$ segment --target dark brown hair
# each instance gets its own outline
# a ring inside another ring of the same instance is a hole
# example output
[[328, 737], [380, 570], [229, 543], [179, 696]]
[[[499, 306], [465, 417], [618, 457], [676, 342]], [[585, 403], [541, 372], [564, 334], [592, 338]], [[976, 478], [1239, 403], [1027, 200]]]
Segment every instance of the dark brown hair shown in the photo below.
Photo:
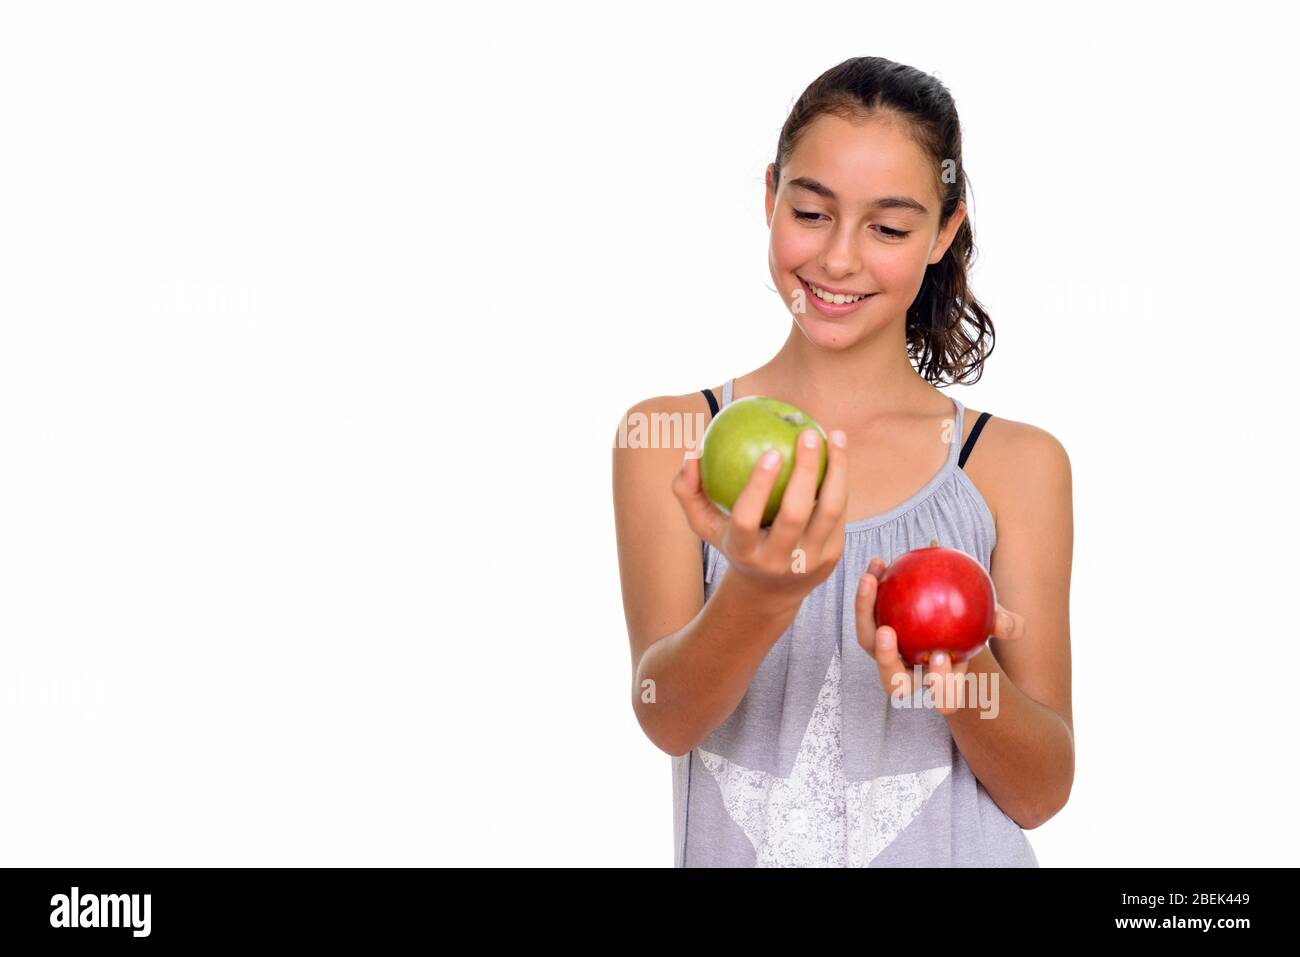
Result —
[[[940, 227], [947, 223], [967, 193], [967, 176], [962, 164], [960, 123], [952, 95], [938, 79], [915, 68], [878, 57], [851, 58], [821, 74], [799, 97], [781, 131], [773, 173], [773, 191], [779, 188], [781, 174], [805, 128], [819, 115], [830, 114], [851, 121], [890, 114], [902, 119], [916, 143], [934, 159], [936, 180], [941, 198]], [[977, 382], [982, 374], [984, 361], [993, 352], [995, 333], [990, 316], [969, 290], [968, 269], [976, 255], [973, 231], [968, 214], [939, 263], [928, 265], [920, 292], [907, 312], [906, 329], [909, 356], [922, 376], [932, 384]]]

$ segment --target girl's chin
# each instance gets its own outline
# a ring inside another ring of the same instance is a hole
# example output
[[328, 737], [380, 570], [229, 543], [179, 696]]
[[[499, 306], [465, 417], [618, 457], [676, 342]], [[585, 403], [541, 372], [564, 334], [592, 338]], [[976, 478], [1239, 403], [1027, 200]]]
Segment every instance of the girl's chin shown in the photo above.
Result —
[[796, 321], [806, 338], [818, 346], [829, 349], [842, 349], [852, 345], [862, 337], [856, 324], [829, 320], [819, 316], [810, 317], [805, 315], [795, 317]]

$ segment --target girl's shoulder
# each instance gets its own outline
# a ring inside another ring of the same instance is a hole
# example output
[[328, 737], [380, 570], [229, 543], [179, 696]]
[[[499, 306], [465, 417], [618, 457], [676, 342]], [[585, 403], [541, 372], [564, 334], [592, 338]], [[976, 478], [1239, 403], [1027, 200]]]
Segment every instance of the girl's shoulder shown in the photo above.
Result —
[[[657, 472], [677, 470], [685, 449], [697, 447], [712, 418], [711, 409], [702, 389], [689, 393], [653, 396], [636, 402], [623, 413], [618, 423], [614, 443], [616, 449], [656, 450], [656, 454], [635, 456], [641, 467]], [[712, 391], [720, 407], [722, 390], [720, 386]]]
[[[661, 395], [646, 398], [632, 405], [625, 414], [625, 418], [634, 413], [646, 414], [699, 413], [710, 414], [710, 407], [702, 389], [690, 392], [677, 395]], [[723, 384], [709, 389], [720, 407], [722, 403]]]
[[[1068, 491], [1071, 471], [1069, 457], [1063, 445], [1055, 435], [1039, 426], [1003, 417], [995, 413], [986, 420], [965, 464], [964, 470], [980, 491], [997, 520], [998, 513], [1029, 496], [1040, 496]], [[978, 409], [966, 407], [962, 443], [968, 440], [981, 413]]]
[[[986, 421], [978, 439], [978, 447], [983, 451], [996, 450], [991, 454], [985, 454], [983, 458], [999, 460], [1012, 465], [1017, 458], [1030, 461], [1054, 459], [1068, 463], [1068, 456], [1062, 443], [1050, 432], [1040, 427], [1008, 418], [992, 413]], [[964, 415], [964, 432], [969, 435], [983, 412], [967, 406]], [[972, 452], [971, 462], [976, 454]]]

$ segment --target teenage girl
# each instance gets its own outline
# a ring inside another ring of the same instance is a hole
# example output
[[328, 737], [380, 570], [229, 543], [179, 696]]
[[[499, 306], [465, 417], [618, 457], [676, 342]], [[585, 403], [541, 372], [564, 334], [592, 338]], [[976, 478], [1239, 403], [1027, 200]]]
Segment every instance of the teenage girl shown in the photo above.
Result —
[[[764, 503], [782, 464], [777, 452], [760, 461], [730, 515], [702, 494], [696, 449], [615, 448], [614, 495], [620, 569], [633, 666], [632, 706], [647, 737], [673, 758], [676, 866], [1038, 866], [1025, 834], [1061, 810], [1072, 788], [1074, 763], [1068, 609], [1072, 548], [1071, 469], [1062, 443], [1041, 428], [971, 410], [935, 386], [978, 381], [994, 340], [993, 322], [967, 286], [974, 253], [958, 117], [950, 92], [935, 77], [881, 58], [861, 56], [829, 69], [800, 96], [782, 130], [766, 182], [770, 274], [792, 321], [787, 341], [767, 363], [714, 389], [645, 400], [627, 412], [709, 416], [739, 398], [762, 394], [793, 403], [829, 429], [828, 464], [821, 492], [816, 491], [817, 447], [800, 444], [779, 513], [771, 527], [759, 526]], [[901, 661], [892, 629], [873, 627], [874, 592], [885, 567], [902, 553], [934, 543], [967, 552], [991, 573], [998, 600], [996, 629], [980, 653], [959, 663], [940, 653], [915, 672]]]

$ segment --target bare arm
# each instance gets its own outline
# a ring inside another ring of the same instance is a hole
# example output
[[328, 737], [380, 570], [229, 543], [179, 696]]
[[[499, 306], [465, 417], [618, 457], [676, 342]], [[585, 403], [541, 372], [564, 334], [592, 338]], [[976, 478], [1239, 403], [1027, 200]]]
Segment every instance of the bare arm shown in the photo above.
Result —
[[[709, 503], [700, 488], [698, 459], [684, 457], [685, 449], [618, 448], [616, 442], [613, 473], [616, 528], [624, 605], [632, 651], [634, 711], [644, 732], [661, 750], [674, 755], [687, 753], [735, 710], [767, 653], [791, 623], [805, 595], [832, 571], [843, 548], [842, 515], [847, 486], [843, 448], [832, 444], [820, 499], [815, 488], [819, 451], [801, 447], [777, 518], [770, 530], [758, 527], [777, 470], [756, 467], [730, 518]], [[707, 603], [703, 599], [701, 540], [708, 541], [727, 555], [730, 567]], [[650, 400], [633, 407], [627, 414], [691, 410], [691, 397]], [[793, 572], [790, 554], [797, 547], [804, 548], [806, 560]]]
[[1061, 714], [1025, 693], [1013, 681], [987, 647], [970, 661], [969, 673], [997, 675], [998, 711], [993, 720], [982, 720], [978, 710], [963, 707], [946, 715], [953, 737], [969, 767], [996, 803], [1023, 829], [1035, 829], [1056, 814], [1067, 802], [1074, 775], [1073, 732]]
[[724, 575], [717, 589], [695, 617], [681, 629], [652, 643], [635, 668], [634, 708], [642, 728], [656, 745], [674, 756], [687, 753], [736, 709], [764, 658], [794, 618], [798, 608], [773, 604], [751, 591], [739, 577]]
[[1069, 599], [1073, 544], [1072, 479], [1067, 452], [1053, 436], [1039, 429], [1024, 426], [1007, 461], [1016, 465], [1005, 487], [1014, 490], [998, 508], [998, 539], [990, 565], [1000, 604], [1013, 612], [1014, 641], [995, 638], [971, 662], [971, 671], [998, 673], [1002, 707], [997, 719], [983, 720], [968, 708], [947, 716], [952, 735], [971, 769], [997, 803], [1025, 829], [1039, 826], [1063, 808], [1073, 787], [1075, 757], [1072, 716]]

